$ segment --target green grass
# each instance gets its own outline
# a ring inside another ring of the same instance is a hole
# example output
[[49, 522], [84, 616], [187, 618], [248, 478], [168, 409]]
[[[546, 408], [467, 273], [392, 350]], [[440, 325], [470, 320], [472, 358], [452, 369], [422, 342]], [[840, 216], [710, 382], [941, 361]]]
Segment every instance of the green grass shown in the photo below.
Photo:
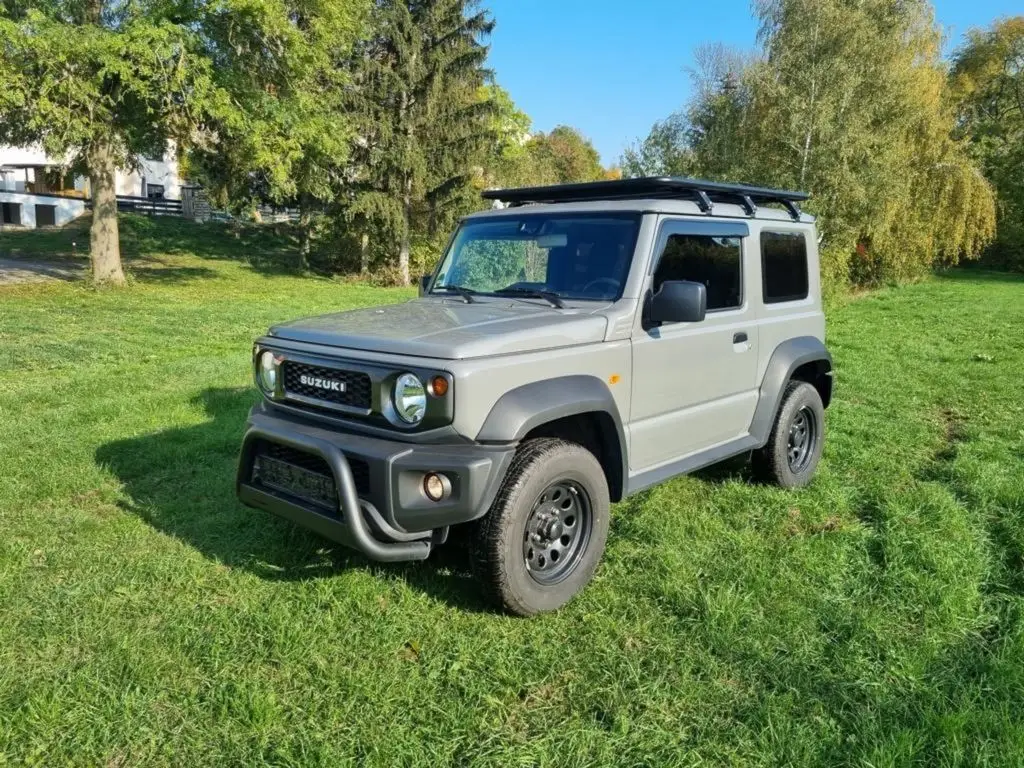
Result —
[[270, 273], [243, 260], [171, 254], [127, 290], [107, 291], [65, 282], [0, 289], [0, 758], [40, 765], [651, 765], [1018, 765], [1024, 762], [1024, 426], [1023, 280], [960, 272], [908, 288], [869, 295], [832, 311], [828, 334], [838, 373], [824, 460], [815, 484], [795, 494], [753, 485], [741, 464], [675, 480], [616, 506], [607, 554], [594, 583], [563, 612], [526, 621], [493, 614], [483, 602], [457, 549], [422, 564], [381, 567], [234, 500], [235, 457], [252, 394], [248, 381], [251, 340], [274, 320], [401, 299], [409, 293]]
[[[175, 263], [175, 257], [198, 257], [204, 261], [240, 261], [264, 273], [286, 273], [297, 264], [298, 240], [294, 227], [288, 224], [262, 225], [242, 222], [201, 224], [181, 218], [120, 214], [119, 219], [120, 240], [123, 259], [132, 269], [136, 280], [158, 279], [164, 281], [211, 276], [215, 273], [201, 262]], [[62, 228], [35, 230], [6, 230], [0, 233], [0, 258], [19, 258], [87, 264], [89, 248], [89, 217], [83, 217]]]

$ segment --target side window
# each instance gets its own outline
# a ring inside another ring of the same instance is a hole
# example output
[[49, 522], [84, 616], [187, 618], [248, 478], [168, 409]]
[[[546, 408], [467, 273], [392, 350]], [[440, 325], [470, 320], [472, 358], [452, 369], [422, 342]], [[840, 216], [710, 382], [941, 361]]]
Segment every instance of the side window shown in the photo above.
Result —
[[738, 308], [742, 303], [741, 262], [741, 238], [699, 235], [673, 234], [668, 237], [654, 274], [653, 289], [656, 293], [663, 282], [684, 280], [703, 283], [707, 290], [707, 311]]
[[760, 243], [761, 247], [763, 300], [765, 304], [778, 303], [803, 299], [808, 296], [808, 271], [806, 238], [802, 233], [784, 233], [763, 231], [761, 235]]

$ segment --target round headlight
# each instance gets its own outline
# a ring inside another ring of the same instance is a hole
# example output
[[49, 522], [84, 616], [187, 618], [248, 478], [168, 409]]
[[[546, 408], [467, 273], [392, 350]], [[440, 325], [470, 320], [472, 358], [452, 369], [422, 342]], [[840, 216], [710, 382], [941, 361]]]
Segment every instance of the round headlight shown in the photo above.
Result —
[[257, 359], [256, 372], [257, 383], [263, 392], [269, 396], [273, 396], [277, 391], [279, 362], [271, 351], [262, 351]]
[[401, 420], [409, 424], [416, 424], [423, 419], [426, 407], [426, 388], [417, 376], [411, 373], [402, 373], [396, 380], [393, 393], [393, 402], [395, 411]]

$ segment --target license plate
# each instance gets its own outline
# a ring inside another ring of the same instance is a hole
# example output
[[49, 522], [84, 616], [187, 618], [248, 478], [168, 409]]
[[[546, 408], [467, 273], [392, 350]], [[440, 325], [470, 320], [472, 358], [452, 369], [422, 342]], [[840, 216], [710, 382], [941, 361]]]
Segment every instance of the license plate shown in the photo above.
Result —
[[336, 488], [333, 478], [280, 460], [259, 455], [254, 464], [254, 479], [258, 479], [260, 483], [271, 488], [303, 499], [335, 511], [338, 505]]

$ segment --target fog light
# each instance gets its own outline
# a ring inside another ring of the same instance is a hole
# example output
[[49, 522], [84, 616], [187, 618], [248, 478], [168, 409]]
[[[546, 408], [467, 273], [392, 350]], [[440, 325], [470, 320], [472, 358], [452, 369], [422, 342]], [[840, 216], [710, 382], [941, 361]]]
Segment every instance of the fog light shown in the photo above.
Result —
[[450, 496], [451, 492], [451, 482], [445, 475], [436, 473], [429, 473], [424, 476], [423, 483], [423, 489], [425, 494], [430, 501], [438, 502]]

